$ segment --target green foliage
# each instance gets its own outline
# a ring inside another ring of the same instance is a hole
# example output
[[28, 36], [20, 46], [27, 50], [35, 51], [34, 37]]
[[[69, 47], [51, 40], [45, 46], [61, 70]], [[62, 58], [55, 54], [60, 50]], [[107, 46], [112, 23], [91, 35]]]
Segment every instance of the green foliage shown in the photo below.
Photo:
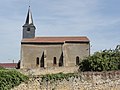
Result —
[[28, 77], [14, 70], [0, 69], [0, 90], [8, 90], [14, 87], [15, 86], [19, 85], [21, 82], [28, 80]]
[[60, 73], [56, 74], [48, 74], [41, 76], [43, 82], [44, 81], [54, 81], [66, 79], [67, 80], [71, 77], [77, 77], [79, 75], [72, 73], [68, 73], [66, 74]]
[[83, 60], [80, 64], [79, 70], [82, 71], [106, 71], [115, 70], [119, 70], [120, 68], [120, 51], [115, 49], [116, 50], [105, 50], [98, 52], [94, 53], [93, 55], [88, 57]]

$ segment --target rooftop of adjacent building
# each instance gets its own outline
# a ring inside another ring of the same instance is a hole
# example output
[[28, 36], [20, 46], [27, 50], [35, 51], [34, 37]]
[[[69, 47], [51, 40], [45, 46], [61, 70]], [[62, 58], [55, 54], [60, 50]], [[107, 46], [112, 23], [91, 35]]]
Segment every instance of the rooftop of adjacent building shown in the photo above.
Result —
[[0, 63], [0, 67], [7, 68], [16, 68], [17, 67], [17, 63]]

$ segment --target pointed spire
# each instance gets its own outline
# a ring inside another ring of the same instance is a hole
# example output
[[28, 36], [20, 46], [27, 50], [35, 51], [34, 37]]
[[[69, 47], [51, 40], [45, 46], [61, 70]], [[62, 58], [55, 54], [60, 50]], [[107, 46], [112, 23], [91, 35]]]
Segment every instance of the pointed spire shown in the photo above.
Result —
[[33, 21], [32, 14], [30, 10], [30, 5], [28, 11], [28, 12], [25, 24], [29, 25], [33, 25]]

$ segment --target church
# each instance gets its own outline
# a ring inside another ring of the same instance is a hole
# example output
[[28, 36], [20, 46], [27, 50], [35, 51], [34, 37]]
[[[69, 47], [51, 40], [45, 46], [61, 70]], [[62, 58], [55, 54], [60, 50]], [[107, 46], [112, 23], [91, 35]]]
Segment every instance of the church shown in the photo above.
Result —
[[24, 23], [22, 32], [21, 49], [20, 66], [21, 69], [41, 68], [58, 67], [72, 67], [77, 66], [82, 59], [90, 55], [90, 43], [89, 39], [85, 36], [74, 36], [54, 37], [35, 37], [35, 35], [36, 27], [34, 26], [32, 14], [30, 8], [31, 7], [29, 7], [25, 24]]

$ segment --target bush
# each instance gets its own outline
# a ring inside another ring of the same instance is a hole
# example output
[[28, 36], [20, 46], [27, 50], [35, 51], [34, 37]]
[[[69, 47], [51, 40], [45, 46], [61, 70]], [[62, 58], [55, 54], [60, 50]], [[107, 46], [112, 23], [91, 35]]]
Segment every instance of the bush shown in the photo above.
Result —
[[8, 90], [14, 87], [15, 86], [19, 85], [21, 82], [28, 80], [28, 77], [14, 70], [1, 69], [0, 72], [0, 90]]
[[43, 82], [44, 81], [51, 81], [52, 80], [53, 81], [66, 79], [67, 80], [71, 77], [77, 77], [77, 75], [73, 73], [69, 73], [65, 74], [61, 73], [56, 73], [58, 74], [48, 74], [41, 76]]
[[97, 52], [93, 54], [93, 55], [88, 57], [83, 60], [80, 64], [79, 70], [82, 71], [106, 71], [115, 70], [119, 70], [120, 68], [120, 51], [118, 50], [102, 50], [104, 51]]

